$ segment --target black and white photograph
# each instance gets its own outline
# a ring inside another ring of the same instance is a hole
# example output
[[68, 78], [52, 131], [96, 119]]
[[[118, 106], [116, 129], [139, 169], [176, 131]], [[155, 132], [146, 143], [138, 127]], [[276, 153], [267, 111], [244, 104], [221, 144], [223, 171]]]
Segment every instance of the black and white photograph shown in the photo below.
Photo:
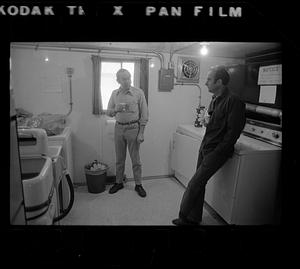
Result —
[[[230, 248], [242, 254], [248, 239], [261, 258], [266, 246], [280, 244], [288, 213], [286, 197], [289, 174], [298, 164], [294, 156], [296, 147], [290, 144], [296, 138], [292, 128], [296, 98], [293, 93], [299, 47], [290, 35], [292, 29], [277, 28], [273, 18], [265, 9], [249, 3], [236, 1], [228, 3], [215, 1], [167, 4], [149, 3], [101, 3], [92, 5], [58, 4], [49, 0], [49, 4], [1, 4], [0, 19], [10, 25], [6, 31], [6, 79], [10, 97], [10, 147], [9, 221], [10, 234], [16, 241], [18, 232], [26, 240], [35, 233], [51, 237], [61, 243], [53, 249], [53, 262], [73, 260], [81, 262], [91, 259], [97, 252], [94, 246], [104, 235], [103, 246], [107, 260], [102, 265], [119, 267], [129, 265], [149, 268], [153, 265], [191, 265], [190, 255], [194, 251], [213, 257], [214, 246], [225, 256], [230, 253]], [[36, 257], [28, 248], [21, 257]], [[32, 248], [40, 253], [44, 251], [33, 244]], [[171, 262], [170, 257], [177, 253], [182, 253]], [[48, 254], [43, 253], [41, 257], [51, 260]], [[121, 255], [121, 261], [117, 262], [116, 256]]]
[[[280, 173], [282, 132], [281, 86], [282, 82], [281, 43], [207, 42], [149, 42], [145, 43], [135, 42], [28, 43], [12, 42], [11, 47], [11, 90], [17, 122], [17, 132], [25, 207], [25, 219], [27, 225], [172, 225], [172, 220], [178, 216], [181, 199], [191, 179], [202, 182], [202, 174], [198, 174], [197, 162], [202, 144], [205, 155], [218, 150], [212, 161], [212, 172], [203, 175], [204, 185], [195, 188], [206, 189], [204, 201], [192, 206], [195, 202], [191, 202], [192, 210], [200, 213], [194, 221], [202, 225], [224, 225], [228, 224], [249, 225], [280, 224], [280, 212], [279, 177]], [[211, 100], [216, 95], [215, 91], [228, 95], [215, 118]], [[70, 203], [71, 208], [66, 216], [60, 219], [59, 214], [68, 209]], [[217, 87], [213, 76], [217, 73], [221, 83]], [[214, 166], [225, 155], [221, 165]], [[130, 92], [121, 96], [123, 89]], [[138, 142], [140, 133], [144, 137]], [[204, 205], [203, 220], [201, 212]]]

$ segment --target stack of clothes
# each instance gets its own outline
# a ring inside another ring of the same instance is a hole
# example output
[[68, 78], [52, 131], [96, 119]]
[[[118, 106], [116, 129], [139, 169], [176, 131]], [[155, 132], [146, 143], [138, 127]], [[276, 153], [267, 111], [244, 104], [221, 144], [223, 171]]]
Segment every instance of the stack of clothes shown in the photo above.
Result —
[[66, 125], [66, 116], [64, 115], [58, 114], [42, 113], [35, 116], [31, 113], [21, 108], [16, 108], [17, 118], [18, 128], [40, 128], [45, 129], [46, 132], [48, 136], [51, 136], [61, 134], [64, 129]]

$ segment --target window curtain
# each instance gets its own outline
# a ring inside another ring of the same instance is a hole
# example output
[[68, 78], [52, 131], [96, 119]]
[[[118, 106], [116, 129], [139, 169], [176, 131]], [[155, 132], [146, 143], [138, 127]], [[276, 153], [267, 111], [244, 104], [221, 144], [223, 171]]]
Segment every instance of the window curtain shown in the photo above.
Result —
[[92, 55], [91, 57], [93, 68], [93, 79], [92, 83], [93, 91], [93, 108], [92, 112], [94, 115], [98, 115], [102, 114], [103, 110], [102, 103], [100, 88], [101, 70], [100, 71], [101, 65], [100, 66], [101, 61], [101, 57], [97, 55]]
[[147, 103], [148, 105], [148, 93], [149, 75], [149, 59], [142, 58], [141, 60], [140, 58], [140, 87], [144, 92]]

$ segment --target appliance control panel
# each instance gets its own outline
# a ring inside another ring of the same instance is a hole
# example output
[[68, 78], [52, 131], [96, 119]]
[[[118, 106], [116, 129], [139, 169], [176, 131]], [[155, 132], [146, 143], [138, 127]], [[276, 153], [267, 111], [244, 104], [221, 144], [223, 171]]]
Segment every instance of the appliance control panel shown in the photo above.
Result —
[[259, 121], [247, 120], [247, 122], [244, 128], [243, 133], [245, 134], [272, 144], [279, 145], [281, 146], [282, 142], [282, 132], [280, 127], [260, 122]]

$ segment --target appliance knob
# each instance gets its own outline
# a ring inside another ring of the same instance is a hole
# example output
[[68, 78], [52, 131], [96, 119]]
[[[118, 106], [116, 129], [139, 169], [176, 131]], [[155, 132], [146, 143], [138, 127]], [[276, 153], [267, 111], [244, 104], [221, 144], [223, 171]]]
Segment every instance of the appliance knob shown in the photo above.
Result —
[[256, 129], [252, 127], [251, 130], [253, 131], [257, 130]]
[[273, 131], [272, 136], [276, 139], [280, 138], [279, 137], [279, 134], [278, 133], [274, 133]]

